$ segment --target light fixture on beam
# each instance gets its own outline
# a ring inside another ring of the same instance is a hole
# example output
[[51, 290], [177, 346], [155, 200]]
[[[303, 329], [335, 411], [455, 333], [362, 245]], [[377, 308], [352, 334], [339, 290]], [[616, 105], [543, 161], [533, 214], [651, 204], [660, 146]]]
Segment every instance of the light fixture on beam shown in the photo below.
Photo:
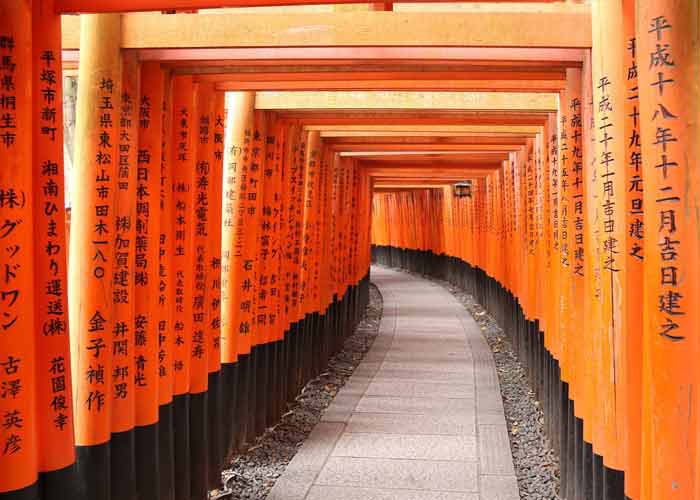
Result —
[[454, 184], [453, 189], [454, 196], [458, 198], [471, 197], [472, 192], [471, 190], [472, 186], [472, 182], [470, 180], [459, 182]]

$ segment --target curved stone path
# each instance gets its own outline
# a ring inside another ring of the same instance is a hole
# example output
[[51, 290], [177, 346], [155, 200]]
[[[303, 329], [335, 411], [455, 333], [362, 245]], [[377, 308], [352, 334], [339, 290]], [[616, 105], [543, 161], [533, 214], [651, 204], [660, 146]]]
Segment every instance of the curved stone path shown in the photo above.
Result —
[[371, 275], [383, 296], [384, 312], [378, 336], [372, 347], [271, 491], [268, 500], [515, 500], [519, 498], [496, 371], [491, 352], [475, 321], [447, 290], [425, 279], [374, 265]]

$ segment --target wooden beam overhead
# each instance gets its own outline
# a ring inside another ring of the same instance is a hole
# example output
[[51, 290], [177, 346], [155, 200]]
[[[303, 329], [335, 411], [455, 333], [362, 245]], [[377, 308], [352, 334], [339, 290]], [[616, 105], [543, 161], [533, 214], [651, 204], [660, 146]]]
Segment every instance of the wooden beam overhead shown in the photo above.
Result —
[[427, 180], [419, 182], [409, 179], [399, 179], [395, 180], [376, 180], [373, 185], [374, 191], [410, 190], [431, 189], [438, 189], [446, 186], [450, 186], [451, 184], [444, 181], [436, 180], [435, 181]]
[[504, 160], [507, 159], [507, 152], [502, 149], [494, 149], [490, 150], [484, 149], [462, 150], [442, 150], [438, 149], [430, 150], [416, 150], [403, 148], [398, 150], [354, 151], [339, 151], [340, 156], [352, 157], [370, 159], [382, 159], [387, 158], [391, 159], [400, 158], [404, 159], [417, 157], [424, 158], [441, 157], [443, 156], [450, 159], [463, 158], [467, 158], [472, 155], [500, 154]]
[[541, 112], [523, 113], [501, 112], [472, 112], [468, 110], [456, 112], [432, 112], [428, 110], [395, 112], [385, 111], [332, 111], [327, 113], [301, 112], [278, 112], [278, 118], [294, 120], [305, 125], [346, 125], [373, 124], [380, 123], [388, 125], [419, 125], [542, 125], [546, 122], [548, 114]]
[[173, 71], [177, 74], [193, 74], [195, 80], [226, 84], [235, 81], [276, 81], [353, 80], [389, 80], [394, 79], [417, 80], [449, 79], [456, 80], [474, 80], [493, 81], [497, 80], [552, 81], [566, 82], [565, 68], [554, 67], [546, 69], [519, 70], [508, 68], [489, 67], [472, 68], [457, 64], [451, 66], [441, 65], [418, 65], [406, 63], [377, 66], [363, 65], [345, 65], [329, 64], [322, 66], [309, 66], [305, 64], [287, 65], [280, 64], [273, 67], [262, 65], [242, 65], [215, 67], [202, 66], [174, 67]]
[[416, 165], [442, 165], [450, 167], [456, 165], [488, 164], [507, 161], [509, 157], [507, 152], [480, 152], [451, 154], [445, 155], [423, 152], [422, 156], [418, 155], [409, 155], [403, 154], [388, 156], [361, 156], [357, 158], [358, 160], [372, 162], [372, 164], [389, 166], [394, 165], [403, 165], [407, 164]]
[[467, 137], [481, 136], [486, 138], [491, 137], [523, 136], [534, 137], [535, 133], [529, 134], [502, 132], [495, 133], [493, 132], [463, 132], [417, 131], [375, 131], [371, 132], [365, 131], [322, 131], [320, 134], [322, 138], [351, 137], [359, 138], [378, 137], [421, 137], [444, 138]]
[[412, 165], [408, 164], [404, 166], [379, 166], [372, 162], [359, 162], [358, 164], [365, 169], [370, 176], [377, 177], [395, 177], [393, 178], [408, 177], [412, 178], [419, 177], [442, 178], [458, 178], [461, 176], [477, 173], [488, 172], [500, 167], [502, 163], [494, 164], [466, 165], [443, 166], [427, 165]]
[[556, 111], [558, 107], [558, 95], [538, 93], [482, 92], [394, 92], [372, 91], [342, 92], [300, 92], [256, 92], [256, 108], [276, 110], [307, 110], [330, 109], [356, 110], [387, 109], [477, 110], [488, 111]]
[[[473, 92], [479, 91], [494, 92], [522, 92], [545, 93], [557, 92], [565, 87], [565, 82], [542, 80], [470, 80], [434, 79], [423, 78], [419, 79], [380, 79], [374, 80], [368, 79], [356, 80], [352, 79], [344, 80], [297, 80], [293, 79], [287, 80], [262, 81], [258, 80], [234, 80], [217, 83], [215, 89], [221, 91], [241, 91], [245, 90], [260, 91], [270, 90], [275, 91], [356, 91], [360, 90], [381, 91], [413, 91], [417, 90], [426, 91], [449, 91], [453, 90]], [[208, 79], [198, 78], [200, 82]]]
[[396, 182], [399, 179], [423, 182], [427, 180], [447, 182], [454, 182], [479, 176], [487, 176], [493, 169], [461, 169], [448, 172], [433, 170], [418, 170], [411, 172], [391, 172], [379, 171], [372, 169], [367, 169], [368, 174], [372, 179]]
[[448, 137], [434, 136], [430, 137], [402, 136], [390, 136], [380, 137], [376, 136], [362, 137], [343, 137], [327, 138], [324, 142], [332, 147], [347, 147], [358, 145], [364, 148], [372, 145], [382, 147], [389, 145], [401, 147], [410, 147], [414, 148], [423, 145], [430, 147], [435, 146], [445, 147], [469, 145], [496, 145], [525, 146], [528, 140], [528, 136], [516, 136], [512, 135], [502, 136], [485, 136], [467, 135], [469, 136]]
[[373, 153], [381, 153], [386, 154], [410, 150], [430, 153], [435, 152], [449, 152], [484, 151], [511, 152], [519, 151], [521, 145], [480, 145], [458, 144], [361, 144], [329, 144], [330, 149], [339, 153], [350, 156], [356, 154], [366, 156]]
[[537, 126], [523, 125], [426, 125], [422, 124], [408, 125], [395, 124], [389, 125], [381, 123], [377, 124], [343, 125], [308, 125], [303, 128], [310, 131], [333, 132], [362, 132], [370, 135], [376, 132], [392, 132], [409, 133], [418, 132], [438, 132], [447, 135], [454, 133], [498, 133], [521, 134], [535, 134], [542, 128]]
[[[542, 12], [519, 11], [516, 3], [511, 11], [493, 11], [477, 7], [470, 11], [454, 13], [345, 12], [335, 13], [283, 13], [172, 14], [148, 13], [124, 14], [122, 20], [122, 49], [283, 47], [400, 47], [404, 46], [451, 47], [529, 47], [552, 48], [587, 48], [591, 46], [591, 34], [589, 29], [581, 29], [591, 23], [590, 10], [587, 6], [567, 3], [565, 8]], [[66, 49], [79, 48], [79, 21], [73, 16], [64, 16], [62, 46]], [[103, 2], [71, 0], [77, 4], [70, 6], [62, 4], [63, 9], [80, 11], [78, 3], [87, 5], [113, 4], [119, 12], [128, 6], [129, 0], [103, 0]]]
[[[331, 62], [338, 64], [359, 65], [380, 65], [390, 63], [399, 63], [443, 65], [452, 65], [456, 62], [483, 66], [498, 67], [540, 68], [544, 66], [561, 67], [580, 67], [584, 59], [586, 49], [526, 47], [524, 48], [498, 47], [346, 47], [323, 47], [201, 48], [174, 48], [140, 49], [139, 54], [142, 61], [153, 60], [166, 61], [174, 67], [191, 67], [195, 60], [201, 67], [227, 67], [254, 63], [258, 65], [297, 64], [306, 64], [325, 65]], [[66, 15], [63, 19], [65, 29], [79, 30], [78, 17]], [[78, 40], [76, 39], [72, 48], [64, 44], [64, 53], [77, 52]]]
[[[357, 3], [357, 0], [98, 0], [55, 0], [55, 8], [57, 12], [66, 13], [128, 12], [133, 11], [162, 11], [212, 9], [231, 7], [271, 6], [285, 6], [339, 4], [350, 4]], [[420, 0], [419, 4], [424, 5], [433, 1], [448, 2], [450, 0]], [[528, 0], [535, 3], [548, 3], [554, 0]], [[477, 0], [481, 2], [500, 1], [504, 0]], [[410, 2], [419, 0], [402, 0], [402, 2]], [[505, 0], [507, 2], [516, 0]]]

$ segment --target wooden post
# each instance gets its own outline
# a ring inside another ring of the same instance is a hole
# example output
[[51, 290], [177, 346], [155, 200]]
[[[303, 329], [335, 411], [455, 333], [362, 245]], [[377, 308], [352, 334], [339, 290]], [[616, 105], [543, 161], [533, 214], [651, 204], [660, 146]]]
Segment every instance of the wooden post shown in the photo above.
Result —
[[[223, 425], [235, 425], [236, 441], [232, 446], [239, 446], [245, 437], [246, 427], [241, 419], [247, 410], [244, 405], [247, 401], [247, 360], [250, 349], [251, 313], [253, 268], [249, 251], [255, 242], [250, 242], [246, 231], [247, 211], [247, 177], [250, 164], [249, 152], [249, 142], [252, 135], [254, 96], [251, 92], [229, 93], [230, 99], [227, 105], [227, 135], [226, 139], [223, 182], [222, 227], [221, 338], [222, 362], [227, 372], [237, 371], [236, 416], [235, 424], [230, 423], [234, 415], [227, 415]], [[232, 412], [233, 394], [227, 394], [228, 404]], [[237, 369], [232, 367], [238, 362]], [[244, 155], [244, 146], [248, 149]]]
[[599, 424], [594, 428], [594, 449], [602, 458], [602, 475], [594, 484], [594, 497], [599, 486], [603, 495], [621, 496], [623, 492], [624, 446], [624, 435], [626, 423], [627, 328], [625, 323], [627, 303], [624, 288], [626, 281], [626, 221], [624, 201], [627, 187], [625, 161], [626, 156], [624, 131], [626, 90], [626, 72], [624, 66], [624, 35], [622, 1], [593, 3], [593, 36], [592, 59], [593, 105], [595, 123], [596, 157], [594, 189], [599, 210], [598, 225], [595, 229], [599, 234], [595, 251], [601, 260], [599, 281], [596, 287], [601, 309], [600, 332], [593, 332], [600, 350], [600, 362], [596, 366], [599, 375], [597, 393], [601, 403]]
[[[159, 266], [161, 221], [160, 196], [163, 125], [164, 75], [158, 62], [147, 62], [141, 64], [140, 95], [135, 103], [137, 115], [134, 119], [138, 127], [138, 144], [135, 181], [136, 185], [134, 251], [134, 320], [135, 336], [134, 355], [137, 360], [135, 384], [136, 463], [137, 489], [143, 497], [156, 498], [160, 493], [160, 482], [153, 479], [160, 476], [159, 419], [159, 391], [161, 380], [161, 369], [167, 369], [159, 360], [160, 343], [159, 334], [160, 313], [159, 296], [160, 285]], [[163, 426], [164, 433], [169, 427]]]
[[192, 343], [190, 349], [190, 401], [191, 469], [192, 477], [191, 498], [203, 498], [207, 495], [209, 483], [208, 476], [209, 469], [208, 414], [208, 401], [207, 396], [209, 372], [208, 358], [210, 345], [208, 341], [209, 319], [208, 302], [210, 298], [208, 288], [209, 254], [208, 256], [209, 240], [214, 234], [211, 230], [210, 212], [211, 208], [214, 141], [214, 124], [213, 107], [215, 98], [213, 84], [204, 82], [197, 84], [196, 111], [192, 118], [193, 126], [191, 132], [194, 136], [195, 145], [193, 151], [195, 160], [191, 187], [192, 191], [192, 203], [188, 216], [192, 222], [193, 253], [192, 282]]
[[644, 363], [643, 371], [644, 403], [642, 418], [642, 499], [665, 499], [698, 498], [698, 421], [694, 417], [699, 408], [694, 394], [698, 373], [699, 275], [700, 247], [698, 235], [699, 175], [698, 108], [700, 101], [697, 79], [700, 62], [698, 32], [699, 15], [697, 3], [652, 0], [638, 3], [636, 39], [638, 63], [645, 220], [648, 229], [644, 241]]
[[144, 365], [135, 354], [136, 343], [142, 339], [137, 337], [143, 330], [144, 318], [135, 317], [134, 263], [135, 259], [136, 171], [136, 164], [138, 144], [138, 107], [140, 87], [139, 76], [140, 69], [134, 53], [123, 53], [122, 58], [121, 100], [116, 110], [118, 121], [117, 154], [114, 159], [116, 163], [114, 190], [114, 221], [113, 248], [114, 262], [112, 276], [112, 305], [113, 309], [111, 382], [113, 399], [111, 448], [110, 452], [112, 467], [112, 498], [136, 498], [136, 464], [134, 434], [135, 412], [135, 387], [145, 384], [142, 373]]
[[[53, 2], [33, 2], [32, 21], [33, 25], [32, 52], [33, 68], [32, 83], [34, 127], [33, 132], [33, 178], [34, 216], [35, 314], [37, 385], [36, 415], [38, 427], [38, 442], [48, 444], [39, 446], [39, 470], [47, 500], [73, 497], [77, 495], [73, 464], [75, 460], [73, 411], [67, 297], [67, 247], [65, 217], [63, 142], [62, 80], [60, 17], [53, 10]], [[0, 106], [4, 114], [10, 107]]]
[[159, 445], [160, 491], [161, 498], [168, 500], [174, 499], [175, 478], [174, 421], [174, 378], [175, 366], [174, 362], [175, 334], [175, 295], [174, 266], [175, 232], [171, 223], [174, 211], [173, 172], [173, 98], [172, 94], [173, 82], [171, 75], [167, 73], [164, 80], [163, 98], [155, 112], [161, 114], [162, 128], [161, 156], [156, 159], [160, 165], [159, 213], [160, 221], [158, 248], [158, 307], [157, 311], [158, 329], [158, 339], [159, 383], [158, 387], [159, 421], [158, 437]]
[[69, 307], [72, 367], [75, 399], [75, 424], [78, 478], [85, 486], [85, 499], [109, 500], [111, 490], [110, 461], [111, 415], [113, 396], [110, 377], [113, 371], [111, 341], [115, 325], [112, 298], [112, 281], [114, 261], [115, 213], [114, 201], [118, 173], [119, 113], [121, 88], [120, 53], [120, 16], [113, 14], [81, 15], [81, 58], [77, 110], [74, 178], [81, 181], [74, 184], [69, 259]]
[[643, 336], [638, 333], [643, 331], [644, 301], [643, 297], [644, 287], [644, 227], [643, 180], [640, 131], [641, 123], [638, 76], [638, 64], [643, 65], [643, 60], [637, 50], [636, 37], [636, 8], [637, 0], [623, 0], [624, 33], [624, 53], [623, 60], [626, 77], [626, 89], [624, 135], [626, 148], [624, 166], [627, 187], [625, 201], [626, 231], [626, 274], [625, 291], [627, 303], [626, 317], [628, 370], [626, 379], [627, 409], [627, 417], [625, 437], [625, 493], [627, 497], [635, 499], [640, 498], [641, 490], [641, 444], [642, 440], [641, 417], [644, 388], [642, 378]]
[[214, 489], [220, 485], [219, 477], [227, 447], [224, 441], [225, 432], [223, 428], [223, 391], [232, 389], [222, 385], [221, 372], [221, 274], [222, 186], [225, 124], [224, 92], [215, 92], [212, 113], [212, 128], [213, 152], [211, 164], [209, 207], [207, 291], [208, 295], [207, 305], [208, 311], [207, 339], [208, 351], [208, 417], [210, 453], [209, 458], [209, 488]]
[[[34, 245], [32, 141], [34, 135], [32, 101], [32, 7], [24, 1], [11, 1], [0, 4], [0, 56], [5, 62], [0, 68], [0, 77], [6, 82], [0, 90], [0, 110], [2, 114], [2, 128], [0, 132], [0, 221], [0, 240], [2, 244], [3, 279], [0, 291], [0, 410], [3, 424], [0, 428], [0, 494], [6, 493], [9, 498], [38, 498], [37, 477], [39, 462], [37, 437], [40, 428], [36, 419], [36, 393], [39, 388], [36, 379], [37, 373], [45, 373], [46, 367], [39, 368], [35, 361], [36, 338], [34, 260]], [[67, 395], [68, 365], [58, 364], [62, 394]], [[49, 412], [51, 408], [42, 408], [42, 412]]]
[[596, 359], [594, 338], [599, 328], [600, 315], [599, 302], [596, 297], [595, 275], [600, 273], [600, 264], [595, 255], [595, 233], [594, 223], [598, 208], [596, 202], [597, 192], [594, 188], [593, 176], [596, 162], [595, 147], [596, 139], [593, 109], [592, 73], [590, 51], [585, 54], [582, 70], [582, 100], [583, 179], [584, 227], [583, 232], [584, 272], [583, 331], [584, 355], [582, 377], [589, 382], [584, 385], [586, 405], [582, 413], [582, 431], [583, 447], [581, 459], [582, 463], [581, 494], [585, 498], [592, 497], [592, 457], [593, 429], [595, 422], [594, 412], [596, 407], [595, 363]]
[[173, 423], [175, 474], [175, 500], [189, 500], [192, 481], [191, 474], [190, 407], [190, 376], [193, 327], [192, 323], [193, 297], [193, 245], [194, 223], [192, 219], [194, 194], [195, 188], [193, 184], [195, 170], [196, 148], [196, 92], [191, 76], [179, 75], [173, 77], [172, 88], [172, 124], [171, 137], [173, 209], [172, 213], [173, 237], [172, 277], [174, 292], [173, 345]]

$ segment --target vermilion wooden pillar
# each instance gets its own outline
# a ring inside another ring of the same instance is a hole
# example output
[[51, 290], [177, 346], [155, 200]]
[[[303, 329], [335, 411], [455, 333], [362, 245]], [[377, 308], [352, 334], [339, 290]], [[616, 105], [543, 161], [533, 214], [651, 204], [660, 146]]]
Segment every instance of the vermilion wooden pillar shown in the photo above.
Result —
[[624, 128], [625, 121], [626, 75], [623, 58], [625, 45], [622, 0], [593, 3], [593, 36], [592, 59], [593, 105], [595, 123], [596, 151], [595, 177], [594, 187], [598, 208], [596, 245], [594, 250], [600, 259], [599, 280], [595, 287], [595, 297], [600, 299], [601, 321], [599, 334], [595, 333], [600, 351], [600, 364], [596, 366], [599, 376], [598, 395], [601, 402], [599, 425], [594, 427], [594, 450], [603, 458], [602, 478], [594, 484], [594, 497], [599, 497], [597, 486], [602, 488], [602, 494], [616, 498], [622, 495], [626, 422], [628, 356], [626, 337], [629, 333], [626, 324], [627, 297], [624, 292], [626, 280], [626, 229], [625, 199], [627, 173]]
[[79, 76], [74, 164], [74, 178], [81, 180], [74, 184], [69, 259], [69, 307], [71, 342], [72, 370], [74, 374], [75, 422], [78, 479], [85, 484], [85, 498], [97, 500], [110, 499], [110, 462], [111, 414], [114, 398], [111, 384], [112, 364], [112, 337], [115, 326], [113, 310], [112, 282], [114, 262], [115, 209], [114, 201], [118, 172], [119, 116], [121, 87], [120, 52], [121, 16], [113, 14], [81, 16], [81, 60]]
[[112, 473], [112, 498], [136, 498], [136, 465], [134, 431], [135, 415], [135, 387], [146, 383], [141, 373], [146, 365], [135, 354], [136, 343], [142, 339], [145, 318], [135, 317], [134, 265], [135, 261], [136, 165], [138, 142], [138, 129], [137, 118], [140, 87], [139, 76], [140, 67], [134, 53], [123, 53], [122, 58], [121, 98], [116, 109], [118, 127], [117, 148], [114, 190], [114, 228], [113, 241], [114, 263], [111, 277], [112, 283], [113, 326], [111, 337], [112, 351], [112, 375], [111, 380], [113, 397], [111, 453]]
[[[227, 95], [227, 137], [223, 173], [221, 295], [221, 345], [222, 369], [226, 380], [236, 380], [237, 387], [236, 394], [228, 393], [224, 396], [228, 410], [224, 412], [224, 426], [234, 426], [234, 443], [229, 443], [229, 452], [245, 438], [246, 427], [242, 418], [247, 409], [243, 406], [247, 400], [247, 358], [250, 351], [251, 316], [253, 268], [250, 250], [255, 243], [248, 241], [245, 224], [248, 219], [247, 176], [250, 163], [250, 143], [252, 135], [253, 121], [254, 93], [248, 92], [236, 92]], [[233, 416], [234, 404], [236, 412]]]
[[641, 145], [644, 185], [645, 234], [644, 245], [644, 360], [643, 372], [644, 404], [642, 419], [642, 479], [641, 498], [645, 500], [699, 498], [698, 471], [698, 402], [696, 396], [698, 369], [699, 283], [700, 241], [698, 236], [699, 218], [699, 168], [700, 146], [698, 124], [700, 100], [697, 78], [700, 68], [699, 12], [697, 2], [650, 0], [638, 3], [636, 36], [638, 57]]
[[[73, 425], [74, 427], [67, 299], [67, 246], [64, 207], [63, 129], [61, 43], [60, 17], [53, 12], [53, 1], [32, 3], [32, 46], [33, 158], [32, 162], [33, 176], [34, 218], [35, 314], [37, 385], [36, 405], [39, 443], [51, 443], [40, 446], [39, 463], [40, 480], [46, 500], [73, 497], [77, 494], [72, 465], [75, 459]], [[10, 108], [0, 105], [3, 113]]]
[[[160, 350], [160, 285], [159, 266], [161, 219], [160, 200], [163, 126], [164, 75], [158, 62], [141, 63], [140, 94], [135, 104], [135, 121], [138, 128], [138, 149], [136, 157], [134, 239], [134, 293], [135, 301], [134, 320], [135, 336], [134, 355], [138, 363], [135, 388], [136, 460], [137, 487], [140, 495], [154, 498], [160, 496], [160, 482], [153, 479], [160, 476], [159, 419], [159, 396], [161, 379], [165, 374], [161, 373]], [[164, 364], [163, 369], [170, 371], [171, 367]], [[165, 434], [169, 430], [167, 425], [162, 428]]]
[[[0, 68], [0, 77], [5, 83], [0, 93], [0, 111], [3, 117], [3, 127], [0, 133], [0, 221], [1, 260], [3, 264], [4, 274], [0, 291], [0, 395], [0, 413], [3, 417], [3, 424], [0, 430], [0, 494], [6, 494], [10, 499], [39, 498], [37, 475], [39, 463], [37, 436], [39, 428], [36, 416], [36, 393], [39, 388], [36, 379], [39, 375], [48, 378], [47, 367], [38, 367], [35, 360], [36, 328], [34, 294], [34, 228], [32, 194], [33, 163], [32, 146], [34, 117], [32, 110], [32, 11], [29, 2], [11, 1], [0, 4], [0, 56], [4, 62]], [[66, 364], [59, 366], [61, 377], [67, 374], [69, 368]], [[62, 379], [63, 394], [67, 394], [65, 384], [69, 379]], [[43, 411], [49, 413], [51, 409], [47, 406]]]
[[158, 426], [160, 491], [161, 499], [170, 500], [174, 498], [175, 477], [174, 460], [173, 414], [174, 407], [173, 403], [174, 391], [175, 306], [174, 253], [175, 233], [173, 224], [168, 223], [172, 220], [174, 211], [172, 130], [174, 126], [173, 119], [173, 80], [170, 73], [164, 73], [163, 97], [155, 112], [160, 113], [162, 124], [161, 154], [157, 159], [160, 165], [159, 176], [159, 196], [158, 211], [161, 223], [158, 235], [158, 302], [157, 314], [158, 328], [158, 368], [159, 372], [158, 401], [159, 407]]
[[644, 285], [644, 233], [643, 177], [640, 130], [642, 121], [640, 113], [638, 74], [639, 67], [645, 64], [646, 59], [639, 56], [636, 41], [636, 8], [637, 0], [623, 0], [624, 34], [623, 60], [626, 76], [626, 92], [624, 134], [626, 149], [624, 162], [627, 188], [624, 207], [626, 219], [626, 273], [625, 292], [627, 301], [626, 318], [628, 363], [627, 386], [627, 415], [625, 449], [625, 495], [632, 499], [640, 499], [641, 440], [641, 417], [644, 388], [642, 379], [643, 335], [639, 335], [643, 330], [644, 303], [643, 299]]
[[595, 365], [594, 334], [599, 327], [600, 315], [598, 302], [595, 298], [594, 273], [599, 272], [599, 260], [595, 258], [594, 223], [598, 207], [594, 202], [596, 193], [593, 182], [593, 176], [596, 159], [595, 152], [595, 136], [593, 113], [593, 96], [590, 51], [586, 51], [582, 68], [582, 125], [584, 225], [583, 231], [584, 273], [584, 300], [582, 305], [584, 354], [582, 378], [589, 382], [584, 384], [584, 400], [586, 404], [581, 415], [583, 447], [581, 454], [581, 471], [579, 498], [587, 498], [592, 496], [592, 451], [594, 416], [596, 406]]
[[211, 209], [214, 142], [214, 109], [215, 97], [213, 84], [204, 82], [197, 84], [196, 112], [192, 117], [194, 140], [194, 167], [191, 187], [192, 191], [192, 203], [189, 214], [192, 224], [193, 266], [191, 270], [193, 290], [192, 297], [192, 342], [190, 350], [190, 401], [191, 467], [192, 475], [191, 498], [202, 498], [207, 495], [209, 483], [208, 476], [209, 471], [208, 392], [209, 370], [208, 358], [210, 349], [209, 336], [209, 304], [210, 296], [208, 284], [210, 238], [214, 238], [215, 233], [211, 231], [210, 213]]
[[264, 431], [264, 418], [262, 406], [266, 403], [259, 393], [259, 387], [265, 387], [267, 375], [264, 343], [265, 331], [264, 318], [259, 316], [257, 312], [258, 305], [261, 301], [259, 277], [261, 261], [259, 251], [260, 220], [264, 196], [265, 186], [263, 173], [266, 159], [266, 149], [265, 138], [267, 130], [267, 113], [261, 110], [254, 110], [252, 134], [244, 143], [243, 154], [249, 158], [249, 166], [245, 184], [247, 206], [246, 211], [246, 218], [249, 223], [245, 227], [246, 236], [250, 245], [247, 251], [250, 256], [248, 267], [250, 267], [250, 287], [251, 301], [249, 305], [250, 321], [250, 333], [247, 337], [249, 341], [250, 370], [248, 396], [249, 402], [246, 443], [251, 443], [253, 439]]
[[320, 189], [319, 183], [321, 164], [321, 139], [318, 130], [308, 133], [307, 140], [305, 161], [303, 217], [302, 229], [303, 233], [300, 260], [300, 280], [299, 301], [302, 315], [317, 312], [313, 302], [314, 295], [313, 291], [314, 285], [314, 272], [316, 265], [316, 255], [317, 247], [316, 234], [319, 215], [318, 213]]
[[197, 129], [196, 91], [191, 76], [179, 75], [173, 77], [172, 88], [171, 156], [172, 162], [172, 205], [171, 222], [173, 229], [171, 278], [174, 296], [174, 312], [172, 329], [173, 341], [173, 420], [175, 483], [174, 493], [177, 500], [189, 500], [192, 481], [191, 472], [190, 411], [191, 361], [193, 326], [192, 322], [194, 274], [193, 241], [194, 228], [193, 211]]
[[224, 92], [215, 92], [212, 113], [212, 129], [213, 153], [211, 159], [211, 171], [209, 183], [209, 215], [207, 265], [207, 291], [208, 297], [206, 305], [208, 311], [207, 332], [208, 358], [208, 389], [209, 463], [209, 487], [212, 489], [219, 486], [219, 476], [227, 446], [224, 441], [225, 432], [223, 428], [223, 390], [232, 390], [232, 388], [223, 386], [221, 376], [221, 253], [222, 243], [221, 234], [223, 157], [224, 152], [225, 114], [224, 104], [225, 98]]

